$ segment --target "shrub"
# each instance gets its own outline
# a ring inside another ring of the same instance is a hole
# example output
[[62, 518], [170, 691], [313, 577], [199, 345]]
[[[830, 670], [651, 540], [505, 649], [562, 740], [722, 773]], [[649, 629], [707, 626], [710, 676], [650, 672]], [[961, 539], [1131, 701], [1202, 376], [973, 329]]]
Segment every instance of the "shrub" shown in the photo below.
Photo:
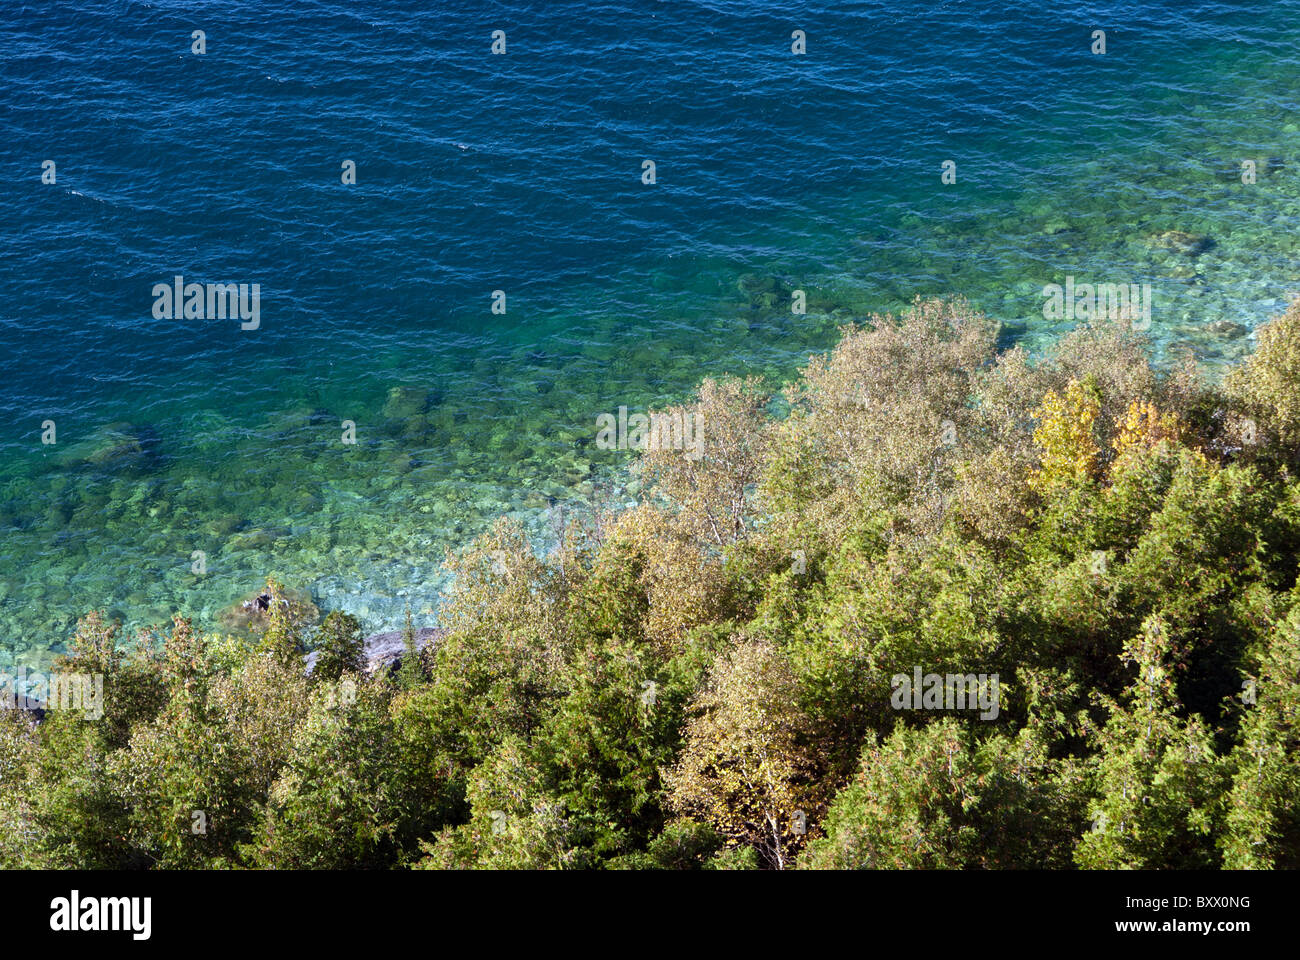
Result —
[[354, 617], [341, 611], [333, 611], [326, 616], [317, 637], [317, 657], [313, 672], [313, 679], [317, 682], [336, 682], [346, 673], [362, 673], [366, 666], [364, 655], [364, 639], [359, 621]]
[[1041, 465], [1031, 478], [1031, 484], [1042, 494], [1049, 495], [1056, 486], [1081, 483], [1096, 477], [1099, 470], [1100, 449], [1094, 433], [1101, 406], [1099, 391], [1095, 386], [1071, 379], [1062, 396], [1049, 389], [1035, 415], [1040, 424], [1034, 432], [1034, 440], [1041, 451]]
[[799, 710], [795, 675], [781, 653], [763, 641], [742, 640], [730, 654], [718, 662], [694, 704], [694, 716], [688, 721], [683, 752], [677, 765], [664, 773], [673, 809], [712, 826], [731, 845], [746, 844], [754, 847], [762, 861], [779, 869], [787, 866], [801, 839], [793, 830], [792, 818], [800, 802], [800, 780], [811, 764], [800, 743], [804, 719]]
[[1256, 418], [1250, 437], [1244, 442], [1270, 446], [1288, 462], [1293, 462], [1300, 447], [1300, 299], [1296, 299], [1280, 316], [1255, 330], [1257, 345], [1255, 351], [1228, 374], [1225, 384], [1228, 394], [1246, 416]]

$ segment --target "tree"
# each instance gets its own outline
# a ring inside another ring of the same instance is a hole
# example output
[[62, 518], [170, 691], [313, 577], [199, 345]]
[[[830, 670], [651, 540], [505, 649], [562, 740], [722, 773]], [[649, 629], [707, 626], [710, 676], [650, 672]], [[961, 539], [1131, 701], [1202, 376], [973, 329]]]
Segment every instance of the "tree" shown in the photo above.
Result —
[[1294, 869], [1300, 866], [1300, 604], [1275, 626], [1253, 672], [1242, 683], [1241, 699], [1244, 716], [1239, 739], [1229, 758], [1232, 780], [1227, 800], [1226, 828], [1222, 840], [1225, 869]]
[[721, 548], [745, 536], [752, 508], [751, 497], [767, 447], [766, 396], [758, 379], [707, 379], [701, 384], [696, 403], [651, 414], [652, 425], [658, 418], [673, 424], [690, 425], [692, 445], [649, 440], [641, 456], [642, 471], [657, 492], [675, 506], [674, 518], [683, 532], [698, 543]]
[[302, 649], [301, 618], [292, 601], [286, 596], [282, 584], [272, 576], [266, 581], [266, 594], [269, 598], [267, 612], [269, 622], [261, 640], [259, 649], [269, 654], [283, 664], [301, 667]]
[[126, 834], [133, 849], [157, 866], [173, 868], [240, 865], [240, 847], [252, 838], [262, 804], [290, 754], [294, 736], [307, 708], [307, 682], [300, 668], [283, 662], [268, 652], [249, 651], [239, 664], [219, 674], [204, 688], [178, 691], [154, 720], [134, 726], [128, 748], [109, 757], [106, 781], [129, 812]]
[[1257, 446], [1270, 447], [1285, 460], [1293, 462], [1300, 451], [1300, 297], [1291, 302], [1283, 314], [1255, 330], [1256, 350], [1228, 374], [1224, 387], [1243, 417], [1252, 420], [1248, 429], [1240, 422], [1234, 424], [1234, 439], [1249, 451]]
[[337, 682], [345, 673], [360, 674], [365, 670], [364, 643], [360, 623], [356, 618], [341, 611], [332, 611], [323, 622], [318, 635], [317, 657], [313, 672], [314, 682]]
[[346, 674], [341, 681], [319, 683], [312, 692], [306, 713], [293, 732], [293, 739], [274, 783], [268, 788], [266, 809], [254, 839], [243, 852], [258, 867], [284, 869], [354, 869], [390, 866], [400, 855], [396, 840], [401, 813], [390, 785], [399, 771], [396, 767], [395, 741], [387, 695], [380, 683], [357, 683], [354, 677]]
[[1100, 392], [1092, 385], [1071, 379], [1062, 397], [1050, 390], [1044, 397], [1041, 406], [1035, 413], [1039, 423], [1033, 438], [1042, 451], [1040, 468], [1031, 478], [1031, 482], [1039, 491], [1048, 492], [1054, 484], [1083, 482], [1095, 478], [1099, 468], [1098, 461], [1100, 450], [1094, 436], [1095, 423], [1100, 412]]
[[1074, 822], [1084, 808], [1079, 771], [1073, 761], [1049, 759], [1047, 744], [1030, 729], [1015, 737], [995, 733], [980, 739], [971, 722], [949, 717], [918, 728], [900, 725], [883, 743], [873, 735], [863, 750], [858, 775], [836, 797], [825, 818], [825, 836], [813, 841], [799, 863], [802, 868], [828, 869], [1059, 868], [1069, 866], [1075, 838]]
[[1180, 717], [1176, 690], [1169, 667], [1168, 627], [1160, 618], [1151, 617], [1124, 650], [1123, 660], [1137, 669], [1124, 704], [1107, 702], [1110, 718], [1097, 735], [1098, 752], [1092, 762], [1091, 775], [1095, 796], [1090, 825], [1075, 851], [1075, 861], [1081, 867], [1093, 869], [1206, 869], [1214, 864], [1213, 834], [1220, 820], [1224, 773], [1222, 760], [1216, 755], [1211, 733], [1199, 716]]
[[801, 841], [795, 825], [803, 777], [812, 764], [801, 748], [801, 738], [806, 722], [801, 712], [795, 675], [783, 653], [766, 641], [740, 639], [734, 649], [714, 666], [706, 686], [693, 703], [695, 714], [687, 723], [684, 748], [678, 763], [664, 773], [671, 807], [679, 813], [709, 824], [732, 845], [743, 844], [754, 846], [764, 864], [783, 870]]

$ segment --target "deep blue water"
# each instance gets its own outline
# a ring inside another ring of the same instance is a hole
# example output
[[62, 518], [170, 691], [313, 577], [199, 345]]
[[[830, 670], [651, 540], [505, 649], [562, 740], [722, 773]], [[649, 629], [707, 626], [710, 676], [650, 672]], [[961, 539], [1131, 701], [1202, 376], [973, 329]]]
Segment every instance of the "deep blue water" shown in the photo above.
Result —
[[[1152, 282], [1157, 298], [1152, 333], [1160, 349], [1188, 342], [1211, 364], [1239, 357], [1250, 338], [1209, 332], [1225, 318], [1252, 330], [1300, 283], [1298, 0], [1254, 3], [871, 2], [842, 4], [708, 3], [265, 3], [9, 2], [0, 12], [0, 290], [0, 652], [43, 656], [91, 606], [142, 624], [181, 610], [208, 621], [271, 572], [378, 627], [395, 623], [404, 608], [433, 617], [444, 553], [505, 511], [519, 515], [543, 539], [562, 509], [627, 498], [614, 457], [591, 449], [597, 414], [683, 398], [702, 377], [729, 372], [788, 378], [804, 357], [831, 344], [837, 323], [926, 295], [961, 293], [1006, 324], [1007, 338], [1040, 349], [1066, 326], [1043, 321], [1041, 287], [1070, 275], [1102, 282]], [[192, 281], [261, 284], [261, 329], [245, 332], [235, 320], [154, 319], [152, 287], [179, 274]], [[1213, 238], [1199, 257], [1172, 253], [1151, 239], [1173, 229]], [[809, 291], [808, 316], [789, 313], [791, 289]], [[1246, 158], [1259, 160], [1258, 183], [1240, 182]], [[791, 31], [806, 31], [807, 55], [791, 54]], [[357, 423], [357, 445], [340, 443], [342, 420]], [[957, 184], [940, 183], [942, 161], [957, 163]], [[506, 291], [507, 313], [491, 313], [492, 290]], [[356, 162], [356, 185], [340, 182], [343, 160]], [[506, 55], [489, 52], [496, 29], [506, 31]], [[1106, 54], [1089, 51], [1096, 29], [1106, 31]], [[206, 53], [192, 53], [192, 30], [205, 31]], [[645, 159], [656, 163], [657, 183], [641, 183]], [[40, 442], [45, 420], [56, 422], [56, 443]], [[191, 572], [193, 551], [205, 552], [206, 574]], [[56, 183], [42, 183], [44, 160], [56, 162]]]

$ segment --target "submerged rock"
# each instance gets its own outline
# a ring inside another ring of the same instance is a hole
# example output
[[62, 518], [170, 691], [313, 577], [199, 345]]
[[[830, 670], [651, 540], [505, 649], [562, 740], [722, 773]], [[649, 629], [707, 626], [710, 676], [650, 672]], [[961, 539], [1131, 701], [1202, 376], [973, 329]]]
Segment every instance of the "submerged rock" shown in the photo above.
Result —
[[308, 406], [297, 406], [286, 410], [273, 413], [263, 422], [263, 430], [276, 440], [283, 441], [306, 435], [316, 422], [317, 410]]
[[1243, 324], [1225, 319], [1220, 319], [1208, 325], [1208, 331], [1216, 337], [1227, 339], [1245, 336], [1248, 332], [1248, 328]]
[[1190, 257], [1195, 257], [1214, 246], [1214, 242], [1211, 237], [1175, 230], [1170, 230], [1154, 234], [1147, 238], [1147, 244], [1153, 248], [1167, 250]]
[[238, 531], [246, 525], [246, 519], [236, 514], [220, 514], [206, 520], [203, 525], [204, 531], [213, 537], [224, 538]]
[[88, 450], [81, 458], [82, 463], [100, 469], [112, 472], [135, 473], [147, 471], [155, 466], [158, 456], [160, 441], [157, 432], [146, 426], [140, 426], [125, 422], [116, 422], [102, 427], [89, 439]]
[[290, 528], [283, 526], [262, 526], [240, 531], [230, 535], [226, 541], [226, 546], [233, 551], [255, 551], [271, 547], [276, 541], [290, 537], [291, 533]]
[[384, 417], [391, 420], [405, 420], [422, 415], [429, 409], [430, 403], [429, 392], [421, 388], [406, 386], [395, 386], [389, 390], [382, 411]]
[[791, 294], [791, 289], [776, 277], [763, 277], [747, 272], [739, 278], [736, 285], [738, 290], [748, 301], [752, 307], [772, 309]]
[[570, 485], [581, 483], [588, 478], [592, 470], [592, 466], [590, 462], [585, 460], [575, 460], [565, 466], [564, 473], [564, 478], [566, 483]]

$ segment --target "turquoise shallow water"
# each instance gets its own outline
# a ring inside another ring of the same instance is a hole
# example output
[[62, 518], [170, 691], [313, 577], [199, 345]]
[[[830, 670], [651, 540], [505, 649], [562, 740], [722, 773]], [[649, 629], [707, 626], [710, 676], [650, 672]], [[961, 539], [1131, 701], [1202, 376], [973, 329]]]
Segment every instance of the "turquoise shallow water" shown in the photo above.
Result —
[[[38, 661], [60, 644], [78, 613], [95, 606], [140, 625], [181, 610], [207, 621], [274, 571], [328, 608], [349, 609], [374, 629], [435, 616], [443, 554], [502, 513], [519, 515], [543, 545], [565, 512], [627, 501], [617, 455], [593, 448], [597, 415], [682, 398], [703, 376], [728, 372], [786, 378], [848, 318], [901, 307], [914, 295], [960, 293], [1005, 323], [1008, 339], [1041, 349], [1071, 324], [1043, 320], [1041, 288], [1051, 282], [1151, 283], [1157, 350], [1190, 343], [1208, 363], [1228, 362], [1250, 348], [1250, 332], [1300, 286], [1300, 127], [1297, 120], [1299, 4], [868, 3], [852, 5], [511, 3], [423, 10], [416, 4], [271, 3], [159, 4], [14, 7], [0, 13], [0, 161], [9, 175], [0, 197], [0, 280], [0, 655]], [[151, 288], [179, 273], [191, 280], [261, 284], [261, 329], [241, 332], [237, 321], [153, 318]], [[1171, 247], [1169, 230], [1207, 237], [1198, 253]], [[794, 288], [808, 291], [808, 315], [789, 313]], [[807, 32], [808, 55], [789, 53], [793, 29]], [[1089, 53], [1093, 29], [1107, 30], [1107, 54]], [[487, 51], [496, 28], [508, 33], [505, 57]], [[357, 184], [340, 183], [341, 160], [356, 160]], [[641, 184], [642, 160], [657, 162], [657, 183]], [[1257, 161], [1257, 183], [1241, 183], [1242, 160]], [[191, 30], [205, 30], [207, 53], [191, 53]], [[343, 419], [356, 422], [356, 445], [340, 443]], [[942, 161], [956, 162], [957, 183], [941, 183]], [[508, 295], [505, 315], [490, 312], [495, 289]], [[44, 159], [56, 161], [56, 183], [40, 182]], [[43, 421], [55, 421], [57, 443], [41, 444]], [[194, 550], [206, 554], [206, 574], [192, 572]]]

